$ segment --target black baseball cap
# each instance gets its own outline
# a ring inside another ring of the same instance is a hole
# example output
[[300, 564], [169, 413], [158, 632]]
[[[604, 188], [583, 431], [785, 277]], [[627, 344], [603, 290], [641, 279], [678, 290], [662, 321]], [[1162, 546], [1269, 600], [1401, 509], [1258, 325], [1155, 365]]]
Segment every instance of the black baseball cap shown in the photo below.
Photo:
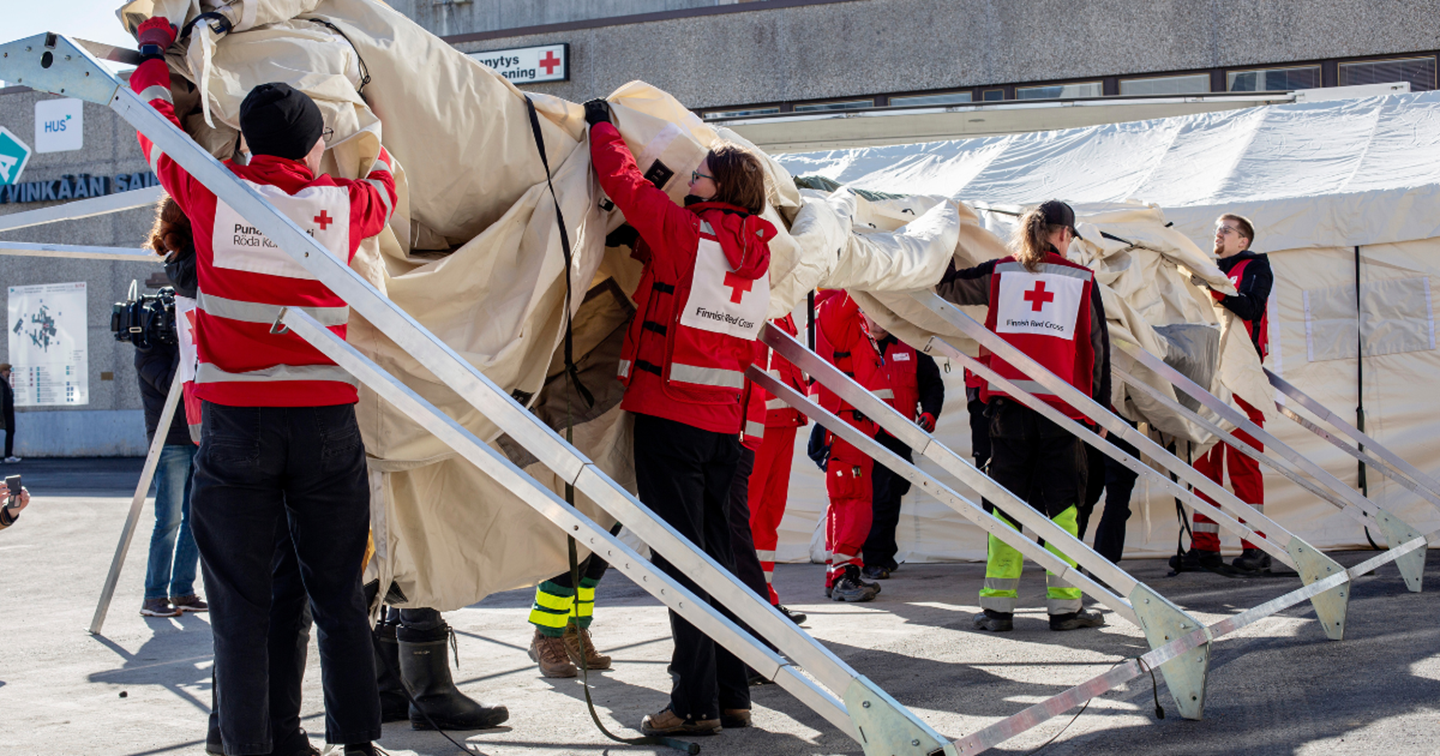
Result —
[[1072, 208], [1063, 201], [1055, 200], [1050, 200], [1041, 204], [1038, 208], [1050, 226], [1062, 226], [1070, 228], [1073, 234], [1078, 237], [1078, 232], [1075, 227], [1075, 214]]
[[322, 135], [324, 122], [318, 107], [308, 95], [283, 83], [268, 83], [259, 85], [250, 91], [241, 104], [239, 116], [241, 130], [252, 153], [258, 155], [268, 155], [296, 160], [304, 158]]

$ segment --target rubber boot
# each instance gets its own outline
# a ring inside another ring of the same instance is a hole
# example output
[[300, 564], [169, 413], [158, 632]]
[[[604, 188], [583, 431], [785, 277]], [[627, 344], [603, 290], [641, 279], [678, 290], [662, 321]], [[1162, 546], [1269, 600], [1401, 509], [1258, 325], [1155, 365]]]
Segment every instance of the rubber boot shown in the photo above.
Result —
[[380, 697], [382, 722], [404, 721], [409, 717], [409, 703], [400, 677], [399, 646], [396, 636], [397, 625], [381, 620], [372, 631], [372, 636], [378, 689]]
[[486, 729], [496, 727], [508, 719], [508, 710], [503, 706], [485, 706], [464, 695], [455, 687], [449, 668], [449, 655], [447, 645], [451, 631], [447, 624], [431, 630], [417, 630], [401, 626], [397, 630], [401, 678], [415, 700], [408, 710], [413, 730], [424, 730], [436, 728], [462, 730]]

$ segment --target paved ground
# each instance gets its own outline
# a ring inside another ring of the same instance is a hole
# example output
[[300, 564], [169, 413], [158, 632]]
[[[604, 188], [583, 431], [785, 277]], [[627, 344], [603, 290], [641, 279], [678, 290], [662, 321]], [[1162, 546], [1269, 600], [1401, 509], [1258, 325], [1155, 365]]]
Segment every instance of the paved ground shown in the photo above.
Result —
[[[139, 469], [139, 460], [27, 461], [4, 470], [22, 473], [36, 500], [15, 527], [0, 534], [0, 615], [6, 617], [0, 649], [0, 754], [200, 754], [210, 695], [210, 630], [205, 615], [163, 620], [138, 617], [147, 531], [139, 533], [103, 636], [85, 634]], [[1345, 642], [1327, 642], [1304, 605], [1215, 643], [1205, 721], [1179, 720], [1161, 682], [1159, 696], [1170, 715], [1157, 722], [1148, 678], [1094, 700], [1068, 728], [1073, 711], [1005, 743], [996, 752], [1027, 753], [1059, 733], [1045, 754], [1414, 754], [1440, 751], [1440, 558], [1428, 564], [1430, 593], [1408, 594], [1393, 567], [1356, 582]], [[776, 577], [787, 603], [810, 614], [806, 629], [942, 733], [957, 738], [1106, 670], [1146, 649], [1139, 631], [1120, 620], [1101, 630], [1052, 635], [1044, 625], [1042, 573], [1027, 569], [1016, 632], [1000, 636], [979, 635], [967, 629], [982, 575], [981, 565], [905, 565], [871, 605], [834, 604], [821, 599], [819, 566], [782, 564]], [[589, 721], [579, 681], [542, 679], [527, 658], [529, 591], [501, 594], [446, 616], [459, 633], [459, 685], [473, 697], [509, 705], [512, 719], [500, 730], [460, 734], [472, 753], [496, 755], [670, 753], [609, 743]], [[631, 737], [641, 716], [664, 705], [670, 644], [665, 610], [614, 571], [601, 586], [594, 635], [600, 647], [617, 658], [614, 670], [591, 677], [597, 710], [611, 728]], [[861, 749], [774, 685], [755, 690], [755, 727], [701, 740], [705, 754], [857, 754]], [[1209, 622], [1299, 586], [1287, 580], [1237, 581], [1209, 575], [1167, 578], [1159, 561], [1127, 562], [1135, 575]], [[441, 756], [459, 751], [436, 733], [413, 732], [403, 724], [387, 726], [382, 744], [392, 753]], [[306, 690], [306, 726], [318, 737], [324, 728], [314, 650]], [[1367, 553], [1336, 555], [1349, 565]]]

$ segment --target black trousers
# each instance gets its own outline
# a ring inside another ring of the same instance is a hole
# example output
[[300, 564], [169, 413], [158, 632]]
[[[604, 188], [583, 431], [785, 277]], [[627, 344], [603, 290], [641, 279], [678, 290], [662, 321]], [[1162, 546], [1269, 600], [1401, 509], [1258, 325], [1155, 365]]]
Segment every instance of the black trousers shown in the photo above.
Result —
[[[1095, 534], [1093, 546], [1095, 551], [1116, 564], [1123, 556], [1127, 521], [1131, 515], [1130, 500], [1139, 474], [1092, 447], [1086, 446], [1088, 474], [1085, 500], [1079, 511], [1077, 521], [1080, 539], [1084, 539], [1094, 507], [1104, 493], [1105, 503]], [[1134, 446], [1112, 434], [1107, 438], [1122, 450], [1138, 459], [1140, 454]]]
[[741, 446], [737, 467], [731, 483], [728, 500], [730, 536], [734, 559], [734, 574], [747, 586], [768, 603], [769, 599], [769, 589], [756, 550], [750, 523], [750, 511], [748, 505], [748, 494], [749, 480], [753, 471], [756, 455], [754, 451]]
[[[896, 541], [896, 531], [901, 508], [901, 499], [909, 490], [911, 485], [909, 481], [877, 462], [873, 467], [872, 480], [872, 525], [863, 548], [864, 565], [879, 565], [891, 570], [899, 567], [894, 558], [899, 550]], [[913, 462], [912, 450], [889, 434], [882, 431], [877, 437], [877, 441], [909, 462]]]
[[299, 571], [318, 630], [326, 715], [326, 740], [331, 743], [365, 743], [381, 737], [380, 716], [370, 629], [360, 580], [369, 527], [369, 493], [364, 452], [352, 405], [317, 407], [232, 407], [205, 402], [192, 494], [193, 530], [204, 566], [214, 640], [216, 689], [226, 752], [232, 756], [269, 753], [273, 749], [268, 651], [274, 590], [275, 530], [282, 523], [290, 530]]
[[[277, 751], [296, 752], [303, 745], [299, 714], [302, 702], [302, 685], [306, 665], [312, 617], [289, 529], [283, 522], [276, 527], [276, 545], [272, 571], [274, 583], [267, 643], [269, 668], [269, 694], [272, 740]], [[208, 743], [222, 743], [218, 695], [212, 671], [212, 707], [207, 738]]]
[[1084, 444], [1066, 428], [1061, 428], [1035, 411], [1006, 398], [991, 399], [989, 408], [991, 456], [989, 474], [996, 482], [1052, 519], [1072, 506], [1078, 506], [1086, 489], [1087, 463]]
[[[706, 431], [672, 420], [637, 413], [634, 426], [634, 454], [639, 500], [727, 570], [734, 570], [729, 514], [729, 495], [740, 453], [738, 435]], [[670, 615], [675, 645], [669, 670], [673, 678], [671, 705], [675, 713], [686, 720], [718, 719], [720, 709], [750, 709], [750, 699], [745, 664], [673, 611]], [[657, 554], [653, 558], [655, 565], [706, 601], [710, 598], [691, 578]]]
[[13, 456], [13, 447], [15, 431], [15, 419], [13, 410], [3, 416], [5, 427], [4, 454], [4, 459]]

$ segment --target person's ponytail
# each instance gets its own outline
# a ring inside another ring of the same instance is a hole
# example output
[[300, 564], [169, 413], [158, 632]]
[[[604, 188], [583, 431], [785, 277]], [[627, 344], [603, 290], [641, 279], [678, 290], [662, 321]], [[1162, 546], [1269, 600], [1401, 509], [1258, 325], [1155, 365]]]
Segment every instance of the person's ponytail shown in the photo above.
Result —
[[1029, 271], [1033, 273], [1038, 271], [1041, 264], [1051, 249], [1048, 237], [1057, 227], [1048, 223], [1043, 213], [1038, 208], [1030, 210], [1023, 215], [1011, 238], [1009, 246], [1014, 257]]

